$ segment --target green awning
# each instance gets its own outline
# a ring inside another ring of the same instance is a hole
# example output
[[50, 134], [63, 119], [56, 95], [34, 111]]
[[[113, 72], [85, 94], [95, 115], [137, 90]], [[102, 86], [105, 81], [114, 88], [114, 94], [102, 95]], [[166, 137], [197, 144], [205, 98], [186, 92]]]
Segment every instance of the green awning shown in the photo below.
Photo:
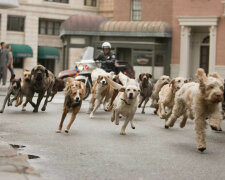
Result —
[[57, 48], [53, 47], [42, 46], [38, 46], [38, 59], [45, 59], [54, 60], [58, 60], [60, 56], [59, 50]]
[[7, 46], [11, 45], [12, 49], [13, 57], [16, 58], [20, 58], [33, 57], [33, 51], [31, 47], [27, 45], [23, 44], [7, 44]]

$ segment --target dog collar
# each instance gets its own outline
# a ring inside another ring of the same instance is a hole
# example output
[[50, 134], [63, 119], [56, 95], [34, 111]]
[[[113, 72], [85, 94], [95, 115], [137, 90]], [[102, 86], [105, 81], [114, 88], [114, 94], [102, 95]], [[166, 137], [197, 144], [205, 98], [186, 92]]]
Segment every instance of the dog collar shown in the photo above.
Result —
[[125, 102], [126, 105], [132, 105], [130, 104], [126, 101], [126, 100], [121, 98], [121, 100]]

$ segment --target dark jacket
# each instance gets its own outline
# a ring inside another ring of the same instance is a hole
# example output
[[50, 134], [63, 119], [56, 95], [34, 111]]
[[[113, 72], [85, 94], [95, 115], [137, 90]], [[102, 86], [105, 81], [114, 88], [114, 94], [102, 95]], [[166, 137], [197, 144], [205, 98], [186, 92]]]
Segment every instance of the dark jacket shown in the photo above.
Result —
[[108, 72], [116, 70], [115, 69], [115, 64], [114, 66], [116, 57], [115, 54], [111, 51], [110, 50], [108, 54], [104, 54], [104, 52], [101, 52], [97, 57], [95, 60], [103, 61], [102, 62], [102, 67], [100, 67], [104, 69], [104, 70]]

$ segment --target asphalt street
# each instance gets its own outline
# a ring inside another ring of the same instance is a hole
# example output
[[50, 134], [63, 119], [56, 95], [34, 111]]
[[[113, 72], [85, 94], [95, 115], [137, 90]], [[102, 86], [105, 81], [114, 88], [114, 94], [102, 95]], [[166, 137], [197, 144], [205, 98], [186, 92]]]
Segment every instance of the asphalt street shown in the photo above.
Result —
[[[146, 114], [141, 114], [141, 109], [138, 109], [134, 121], [136, 128], [135, 130], [131, 129], [130, 125], [126, 128], [127, 135], [123, 136], [119, 135], [123, 120], [122, 118], [119, 126], [114, 125], [110, 120], [111, 113], [105, 113], [101, 107], [96, 114], [94, 119], [90, 119], [86, 113], [88, 106], [88, 101], [84, 101], [81, 110], [72, 126], [69, 134], [63, 133], [59, 134], [55, 133], [61, 117], [63, 104], [63, 94], [58, 94], [52, 102], [48, 104], [46, 112], [33, 113], [31, 105], [28, 105], [26, 113], [21, 111], [21, 106], [17, 108], [13, 107], [6, 107], [4, 114], [0, 114], [0, 135], [6, 142], [14, 144], [25, 145], [26, 147], [19, 150], [20, 153], [29, 154], [40, 156], [40, 158], [28, 160], [38, 173], [40, 173], [43, 178], [51, 180], [59, 180], [92, 179], [101, 180], [105, 179], [110, 180], [147, 180], [151, 179], [156, 180], [170, 180], [174, 179], [197, 180], [225, 179], [225, 135], [224, 131], [220, 133], [213, 132], [209, 127], [207, 130], [207, 148], [205, 152], [201, 153], [197, 151], [195, 137], [194, 125], [192, 121], [188, 120], [186, 127], [180, 130], [178, 122], [173, 129], [164, 129], [164, 121], [153, 114], [153, 109], [147, 107]], [[64, 129], [67, 124], [70, 117], [69, 113], [64, 124]], [[0, 103], [2, 104], [4, 96], [0, 96]], [[222, 127], [225, 131], [225, 122]]]

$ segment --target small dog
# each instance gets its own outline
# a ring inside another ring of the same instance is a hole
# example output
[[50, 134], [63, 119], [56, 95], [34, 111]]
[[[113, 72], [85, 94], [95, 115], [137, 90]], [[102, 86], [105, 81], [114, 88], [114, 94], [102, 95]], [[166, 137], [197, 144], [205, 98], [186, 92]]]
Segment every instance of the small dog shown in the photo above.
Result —
[[46, 92], [48, 92], [47, 93], [44, 104], [41, 110], [44, 111], [46, 110], [47, 102], [48, 104], [48, 99], [51, 94], [53, 86], [55, 82], [55, 78], [54, 74], [41, 65], [38, 65], [34, 67], [31, 72], [31, 82], [33, 93], [34, 94], [35, 92], [38, 93], [38, 97], [36, 105], [33, 111], [34, 112], [38, 112], [38, 109], [41, 102]]
[[17, 107], [22, 104], [24, 95], [26, 97], [26, 101], [23, 105], [22, 107], [22, 111], [26, 111], [26, 109], [25, 108], [28, 102], [34, 107], [35, 107], [35, 105], [32, 101], [33, 95], [31, 81], [31, 71], [27, 70], [26, 69], [23, 73], [23, 77], [22, 81], [21, 90], [17, 98], [15, 106]]
[[[10, 85], [8, 89], [7, 94], [4, 100], [2, 108], [0, 111], [0, 113], [3, 113], [5, 108], [6, 103], [8, 102], [8, 106], [12, 106], [13, 100], [14, 102], [17, 98], [17, 97], [21, 90], [21, 78], [19, 79], [15, 79], [15, 78], [11, 80]], [[12, 95], [14, 96], [11, 100], [10, 97]]]
[[[171, 114], [172, 113], [172, 109], [174, 104], [175, 93], [183, 86], [183, 84], [188, 82], [189, 81], [184, 78], [180, 77], [179, 77], [172, 79], [173, 80], [169, 83], [171, 84], [167, 84], [162, 87], [159, 93], [159, 97], [158, 106], [159, 104], [158, 114], [161, 119], [165, 119], [167, 122], [167, 120]], [[166, 113], [165, 109], [166, 107], [168, 108]]]
[[65, 87], [65, 83], [64, 80], [60, 79], [61, 78], [57, 78], [56, 77], [55, 82], [53, 86], [51, 94], [51, 99], [47, 102], [51, 102], [56, 94], [58, 93], [56, 92], [62, 92], [63, 91]]
[[92, 88], [91, 93], [92, 93], [92, 97], [90, 101], [90, 103], [88, 113], [90, 113], [90, 118], [92, 119], [94, 116], [94, 114], [98, 108], [102, 103], [104, 104], [104, 108], [107, 112], [106, 104], [109, 100], [111, 97], [110, 90], [110, 86], [107, 82], [105, 78], [106, 77], [110, 78], [107, 76], [103, 76], [99, 75], [97, 80]]
[[150, 107], [157, 109], [153, 112], [156, 114], [157, 114], [158, 108], [159, 93], [162, 87], [165, 85], [170, 83], [170, 77], [168, 76], [162, 75], [164, 76], [161, 76], [159, 80], [158, 80], [154, 86], [152, 96], [151, 94], [152, 103]]
[[209, 118], [209, 123], [212, 129], [218, 131], [222, 131], [221, 127], [222, 113], [222, 108], [221, 103], [223, 100], [224, 83], [224, 79], [217, 73], [212, 73], [207, 76], [203, 69], [199, 68], [197, 71], [196, 76], [199, 81], [199, 83], [192, 82], [184, 84], [181, 88], [176, 94], [175, 99], [175, 103], [173, 108], [172, 113], [166, 124], [166, 127], [172, 127], [177, 119], [182, 115], [184, 116], [181, 122], [181, 127], [185, 126], [187, 118], [187, 112], [189, 112], [189, 117], [194, 120], [195, 124], [195, 128], [197, 136], [197, 147], [199, 151], [203, 152], [206, 148], [205, 136], [206, 122], [206, 118]]
[[139, 103], [138, 107], [141, 108], [142, 103], [144, 102], [144, 105], [142, 109], [142, 114], [146, 113], [145, 112], [144, 110], [147, 103], [148, 103], [150, 96], [151, 98], [153, 88], [152, 84], [150, 80], [152, 77], [152, 75], [148, 73], [143, 73], [139, 75], [139, 79], [140, 83], [139, 84], [141, 92], [140, 90], [140, 96]]
[[114, 101], [113, 106], [113, 110], [111, 120], [113, 123], [115, 120], [115, 124], [118, 125], [119, 125], [119, 116], [121, 115], [125, 117], [126, 119], [123, 125], [120, 133], [121, 135], [125, 135], [126, 134], [125, 131], [128, 124], [130, 122], [132, 129], [135, 129], [135, 127], [133, 123], [133, 119], [138, 105], [138, 96], [140, 92], [140, 90], [137, 82], [133, 79], [127, 79], [126, 87], [123, 86], [111, 80], [110, 78], [106, 77], [105, 78], [107, 81], [113, 88], [118, 89], [119, 92]]
[[[75, 119], [77, 114], [80, 110], [82, 103], [83, 98], [85, 94], [85, 90], [83, 87], [86, 85], [82, 82], [78, 81], [74, 81], [74, 83], [73, 84], [70, 80], [70, 83], [67, 83], [65, 90], [65, 99], [64, 103], [63, 112], [59, 126], [57, 131], [55, 132], [59, 133], [61, 132], [63, 125], [63, 123], [67, 114], [71, 109], [72, 111], [72, 115], [70, 121], [65, 130], [66, 133], [69, 133], [70, 128]], [[76, 84], [76, 86], [73, 85]]]

